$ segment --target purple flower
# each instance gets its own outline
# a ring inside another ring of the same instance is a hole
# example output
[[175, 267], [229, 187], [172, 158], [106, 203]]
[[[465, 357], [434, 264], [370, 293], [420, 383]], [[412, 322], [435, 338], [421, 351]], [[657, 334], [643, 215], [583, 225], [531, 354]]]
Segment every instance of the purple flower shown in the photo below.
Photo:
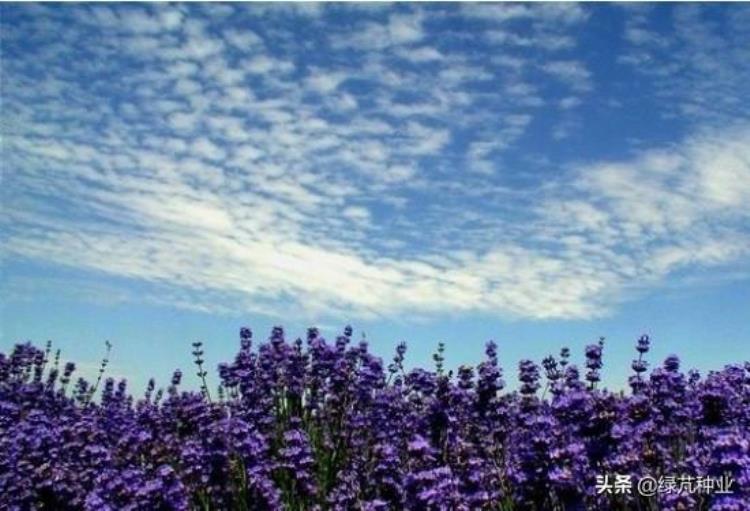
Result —
[[[750, 363], [729, 365], [702, 378], [695, 370], [683, 375], [678, 357], [672, 355], [650, 372], [645, 357], [651, 341], [643, 335], [635, 345], [639, 356], [630, 363], [632, 393], [595, 388], [602, 379], [602, 342], [585, 347], [585, 381], [566, 349], [541, 361], [522, 360], [518, 366], [519, 392], [505, 392], [496, 344], [490, 341], [480, 364], [446, 370], [443, 347], [438, 349], [435, 370], [404, 368], [406, 344], [399, 344], [390, 366], [372, 353], [366, 341], [352, 342], [350, 326], [330, 345], [315, 328], [307, 331], [307, 340], [286, 341], [282, 327], [275, 327], [267, 341], [253, 347], [250, 329], [240, 329], [240, 346], [234, 358], [218, 365], [220, 400], [210, 401], [202, 343], [191, 346], [202, 384], [200, 391], [181, 387], [182, 371], [175, 371], [165, 393], [152, 378], [140, 398], [130, 394], [126, 381], [104, 376], [108, 354], [93, 384], [80, 377], [68, 391], [76, 366], [62, 363], [49, 344], [41, 350], [26, 342], [0, 357], [0, 509], [192, 510], [196, 509], [301, 510], [464, 510], [502, 508], [523, 509], [695, 509], [699, 511], [746, 509], [750, 498]], [[728, 491], [703, 497], [680, 492], [647, 497], [596, 493], [596, 476], [615, 473], [637, 477], [653, 474], [728, 477]], [[540, 393], [542, 375], [546, 377], [545, 391]]]

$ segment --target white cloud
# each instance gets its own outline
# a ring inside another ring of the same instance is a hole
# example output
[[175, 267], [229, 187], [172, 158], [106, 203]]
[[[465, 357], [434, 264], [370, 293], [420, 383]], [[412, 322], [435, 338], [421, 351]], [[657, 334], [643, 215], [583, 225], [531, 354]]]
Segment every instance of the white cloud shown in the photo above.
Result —
[[263, 45], [263, 39], [251, 30], [233, 30], [231, 29], [224, 32], [224, 35], [228, 43], [238, 49], [245, 51], [249, 49], [254, 49]]
[[560, 100], [559, 105], [561, 109], [566, 110], [572, 109], [580, 105], [582, 101], [578, 98], [573, 96], [569, 96]]
[[408, 147], [406, 151], [413, 154], [435, 154], [443, 148], [450, 140], [450, 132], [445, 129], [431, 127], [415, 122], [409, 122], [406, 127], [406, 133], [411, 140], [408, 142]]
[[369, 221], [371, 217], [370, 212], [366, 208], [354, 206], [349, 206], [342, 211], [342, 215], [351, 220], [357, 222], [365, 222]]
[[194, 130], [199, 120], [197, 115], [189, 113], [182, 112], [178, 112], [168, 117], [168, 120], [172, 127], [178, 130]]
[[360, 50], [378, 50], [394, 46], [404, 45], [416, 43], [423, 39], [424, 33], [422, 26], [423, 19], [420, 13], [413, 14], [391, 14], [385, 23], [372, 21], [367, 23], [361, 28], [350, 34], [345, 35], [338, 35], [332, 38], [331, 43], [334, 48], [352, 48]]
[[[569, 116], [595, 79], [585, 62], [551, 53], [568, 47], [587, 15], [581, 6], [506, 5], [460, 7], [486, 30], [501, 30], [512, 48], [479, 46], [487, 34], [470, 34], [472, 45], [458, 39], [428, 8], [397, 15], [365, 10], [353, 25], [325, 26], [324, 12], [257, 11], [240, 6], [230, 9], [243, 30], [231, 30], [184, 7], [171, 22], [149, 9], [138, 33], [111, 29], [121, 24], [121, 8], [77, 6], [87, 20], [84, 29], [41, 7], [50, 23], [26, 58], [3, 61], [8, 80], [3, 104], [13, 122], [4, 140], [8, 174], [7, 253], [13, 257], [46, 261], [170, 287], [169, 303], [223, 312], [230, 306], [275, 311], [289, 307], [361, 315], [479, 311], [533, 318], [585, 318], [607, 313], [636, 282], [657, 285], [677, 269], [718, 265], [747, 257], [750, 137], [746, 124], [698, 134], [659, 149], [633, 151], [630, 157], [563, 166], [540, 180], [519, 156], [519, 145], [535, 126], [578, 128], [539, 111], [545, 103]], [[17, 52], [30, 51], [22, 42], [33, 27], [22, 25], [3, 35], [3, 44]], [[538, 70], [563, 82], [569, 90], [550, 92]], [[302, 40], [296, 31], [328, 26], [330, 33]], [[151, 23], [169, 24], [176, 32], [165, 38], [150, 32]], [[117, 73], [123, 57], [133, 64], [131, 73]], [[524, 20], [524, 31], [514, 31], [512, 20]], [[116, 85], [101, 78], [123, 76]], [[227, 302], [213, 303], [217, 296], [231, 297]], [[694, 68], [708, 65], [703, 55]], [[53, 34], [66, 33], [64, 45]], [[102, 44], [89, 45], [94, 34]]]
[[256, 74], [262, 74], [267, 73], [273, 69], [276, 63], [270, 58], [264, 55], [260, 55], [252, 58], [246, 61], [244, 65], [244, 69], [251, 73]]
[[583, 22], [588, 18], [588, 13], [582, 6], [575, 3], [539, 3], [535, 4], [511, 3], [467, 3], [461, 5], [464, 16], [494, 23], [505, 23], [518, 20], [526, 20], [530, 19], [552, 24], [573, 25]]
[[[649, 282], [685, 265], [724, 263], [747, 253], [746, 239], [717, 228], [733, 217], [747, 218], [750, 133], [746, 130], [688, 139], [678, 150], [647, 152], [631, 160], [582, 167], [573, 175], [572, 188], [584, 192], [582, 198], [566, 199], [564, 187], [558, 197], [540, 205], [539, 219], [546, 227], [492, 247], [487, 252], [459, 255], [456, 262], [426, 263], [416, 259], [373, 258], [342, 246], [333, 250], [283, 237], [278, 244], [258, 236], [263, 232], [238, 220], [255, 217], [262, 226], [262, 210], [271, 213], [267, 221], [292, 227], [275, 233], [303, 232], [291, 226], [301, 220], [285, 220], [278, 206], [287, 202], [298, 206], [318, 203], [308, 192], [288, 181], [263, 180], [256, 183], [262, 194], [271, 193], [274, 199], [251, 198], [247, 205], [215, 196], [182, 198], [175, 187], [166, 202], [160, 193], [125, 192], [118, 201], [153, 231], [147, 238], [81, 229], [74, 235], [65, 231], [66, 220], [57, 219], [43, 231], [32, 230], [12, 236], [8, 248], [12, 252], [149, 280], [166, 281], [196, 289], [209, 289], [243, 293], [258, 299], [284, 293], [313, 297], [316, 305], [326, 310], [343, 306], [364, 315], [411, 310], [425, 312], [445, 310], [491, 310], [531, 317], [589, 317], [606, 311], [618, 294], [636, 282]], [[342, 209], [343, 216], [357, 222], [370, 221], [370, 211], [357, 205]], [[552, 253], [526, 244], [545, 234], [561, 246]], [[369, 290], [364, 296], [356, 291], [364, 286]], [[737, 196], [723, 193], [738, 188]], [[316, 268], [313, 275], [302, 268]]]
[[333, 73], [319, 72], [319, 71], [312, 74], [307, 80], [310, 87], [323, 94], [329, 93], [335, 90], [341, 83], [345, 81], [348, 77], [346, 73]]
[[422, 39], [424, 35], [422, 28], [422, 21], [420, 15], [409, 15], [395, 14], [390, 16], [388, 29], [391, 40], [394, 44], [414, 43]]
[[584, 92], [591, 90], [592, 86], [591, 81], [591, 74], [581, 62], [571, 61], [552, 61], [543, 65], [541, 69], [545, 72], [556, 77], [570, 86], [574, 90]]
[[404, 182], [415, 176], [416, 171], [412, 166], [395, 164], [383, 170], [382, 178], [385, 182], [390, 183]]
[[215, 161], [224, 159], [226, 155], [226, 152], [206, 137], [201, 137], [191, 142], [191, 149], [193, 153], [202, 158]]
[[697, 122], [719, 126], [750, 116], [750, 103], [741, 100], [750, 78], [750, 69], [746, 64], [750, 59], [750, 48], [745, 21], [747, 8], [740, 6], [722, 9], [724, 22], [715, 21], [711, 12], [713, 6], [698, 4], [680, 4], [670, 11], [672, 22], [667, 27], [658, 23], [652, 9], [644, 8], [624, 8], [626, 24], [624, 38], [629, 44], [625, 53], [617, 59], [619, 63], [632, 69], [641, 81], [646, 80], [654, 87], [652, 94], [658, 104], [658, 114], [668, 118], [678, 118], [683, 122]]

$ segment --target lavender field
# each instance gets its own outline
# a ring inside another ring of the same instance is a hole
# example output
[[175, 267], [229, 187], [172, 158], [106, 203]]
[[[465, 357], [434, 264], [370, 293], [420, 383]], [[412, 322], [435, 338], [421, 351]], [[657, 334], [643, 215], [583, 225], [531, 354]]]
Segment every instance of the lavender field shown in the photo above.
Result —
[[[73, 363], [60, 364], [52, 350], [21, 343], [0, 359], [0, 509], [7, 510], [396, 510], [735, 510], [750, 510], [750, 362], [700, 376], [696, 371], [683, 372], [675, 355], [648, 369], [649, 337], [638, 338], [628, 392], [613, 392], [599, 387], [604, 342], [589, 345], [580, 363], [567, 349], [538, 363], [524, 359], [517, 369], [518, 391], [505, 391], [497, 345], [488, 342], [484, 361], [474, 368], [463, 366], [452, 372], [445, 366], [440, 345], [435, 353], [435, 368], [405, 370], [406, 345], [400, 345], [392, 361], [384, 361], [368, 352], [367, 343], [353, 340], [351, 327], [331, 343], [311, 328], [306, 340], [287, 341], [278, 326], [267, 341], [254, 345], [250, 329], [242, 328], [236, 359], [218, 367], [219, 386], [211, 389], [200, 342], [193, 345], [197, 373], [205, 385], [195, 392], [180, 388], [182, 373], [176, 370], [167, 389], [156, 389], [152, 379], [144, 396], [131, 396], [125, 382], [106, 377], [107, 358], [95, 383], [76, 378]], [[646, 479], [658, 485], [640, 485]]]
[[0, 2], [0, 503], [1, 511], [750, 511], [750, 2], [576, 2], [525, 1], [371, 2]]

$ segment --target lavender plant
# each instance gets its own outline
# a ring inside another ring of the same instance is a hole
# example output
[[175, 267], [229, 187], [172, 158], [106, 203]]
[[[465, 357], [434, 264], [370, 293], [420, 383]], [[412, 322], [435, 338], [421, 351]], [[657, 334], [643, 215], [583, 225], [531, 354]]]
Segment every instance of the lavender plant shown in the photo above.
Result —
[[[218, 365], [218, 387], [211, 390], [201, 342], [192, 344], [200, 390], [182, 390], [182, 373], [176, 370], [167, 389], [158, 389], [151, 379], [142, 398], [128, 393], [126, 382], [104, 377], [110, 345], [95, 383], [74, 377], [75, 364], [60, 366], [58, 353], [50, 362], [51, 344], [42, 349], [26, 343], [0, 355], [0, 510], [365, 510], [675, 510], [750, 511], [750, 363], [730, 366], [702, 377], [694, 371], [683, 374], [678, 357], [672, 355], [648, 373], [649, 337], [638, 338], [629, 392], [612, 392], [601, 386], [604, 340], [586, 347], [583, 380], [567, 348], [539, 363], [524, 359], [518, 367], [519, 390], [506, 392], [496, 344], [489, 342], [485, 359], [475, 368], [462, 365], [455, 373], [446, 370], [442, 344], [434, 357], [436, 368], [405, 370], [406, 344], [400, 344], [390, 365], [372, 354], [365, 339], [354, 343], [350, 326], [331, 343], [311, 328], [305, 340], [286, 341], [282, 328], [274, 328], [269, 339], [254, 348], [251, 330], [241, 328], [239, 350], [232, 361]], [[672, 486], [649, 495], [638, 491], [603, 491], [602, 478], [616, 474], [632, 482], [644, 477], [659, 478]], [[725, 488], [693, 488], [681, 482], [722, 477], [731, 483]]]

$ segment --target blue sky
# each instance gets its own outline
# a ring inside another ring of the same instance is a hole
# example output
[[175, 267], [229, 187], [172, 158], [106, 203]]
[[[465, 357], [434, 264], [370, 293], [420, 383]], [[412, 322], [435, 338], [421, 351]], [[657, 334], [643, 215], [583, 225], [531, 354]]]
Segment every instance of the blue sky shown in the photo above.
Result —
[[239, 326], [250, 325], [262, 339], [273, 324], [284, 324], [292, 337], [317, 324], [331, 338], [347, 323], [366, 334], [376, 352], [388, 357], [397, 341], [407, 340], [411, 364], [426, 365], [438, 340], [446, 341], [449, 366], [479, 361], [486, 339], [498, 341], [509, 381], [520, 358], [539, 358], [568, 344], [579, 357], [584, 345], [606, 335], [607, 384], [618, 387], [626, 380], [634, 340], [644, 331], [655, 338], [654, 360], [676, 351], [690, 365], [706, 370], [750, 357], [750, 9], [741, 4], [534, 4], [406, 4], [2, 5], [3, 262], [0, 349], [8, 350], [16, 340], [53, 341], [91, 374], [107, 338], [115, 344], [112, 369], [140, 385], [152, 374], [165, 381], [173, 367], [190, 368], [189, 343], [204, 339], [211, 364], [232, 356]]

